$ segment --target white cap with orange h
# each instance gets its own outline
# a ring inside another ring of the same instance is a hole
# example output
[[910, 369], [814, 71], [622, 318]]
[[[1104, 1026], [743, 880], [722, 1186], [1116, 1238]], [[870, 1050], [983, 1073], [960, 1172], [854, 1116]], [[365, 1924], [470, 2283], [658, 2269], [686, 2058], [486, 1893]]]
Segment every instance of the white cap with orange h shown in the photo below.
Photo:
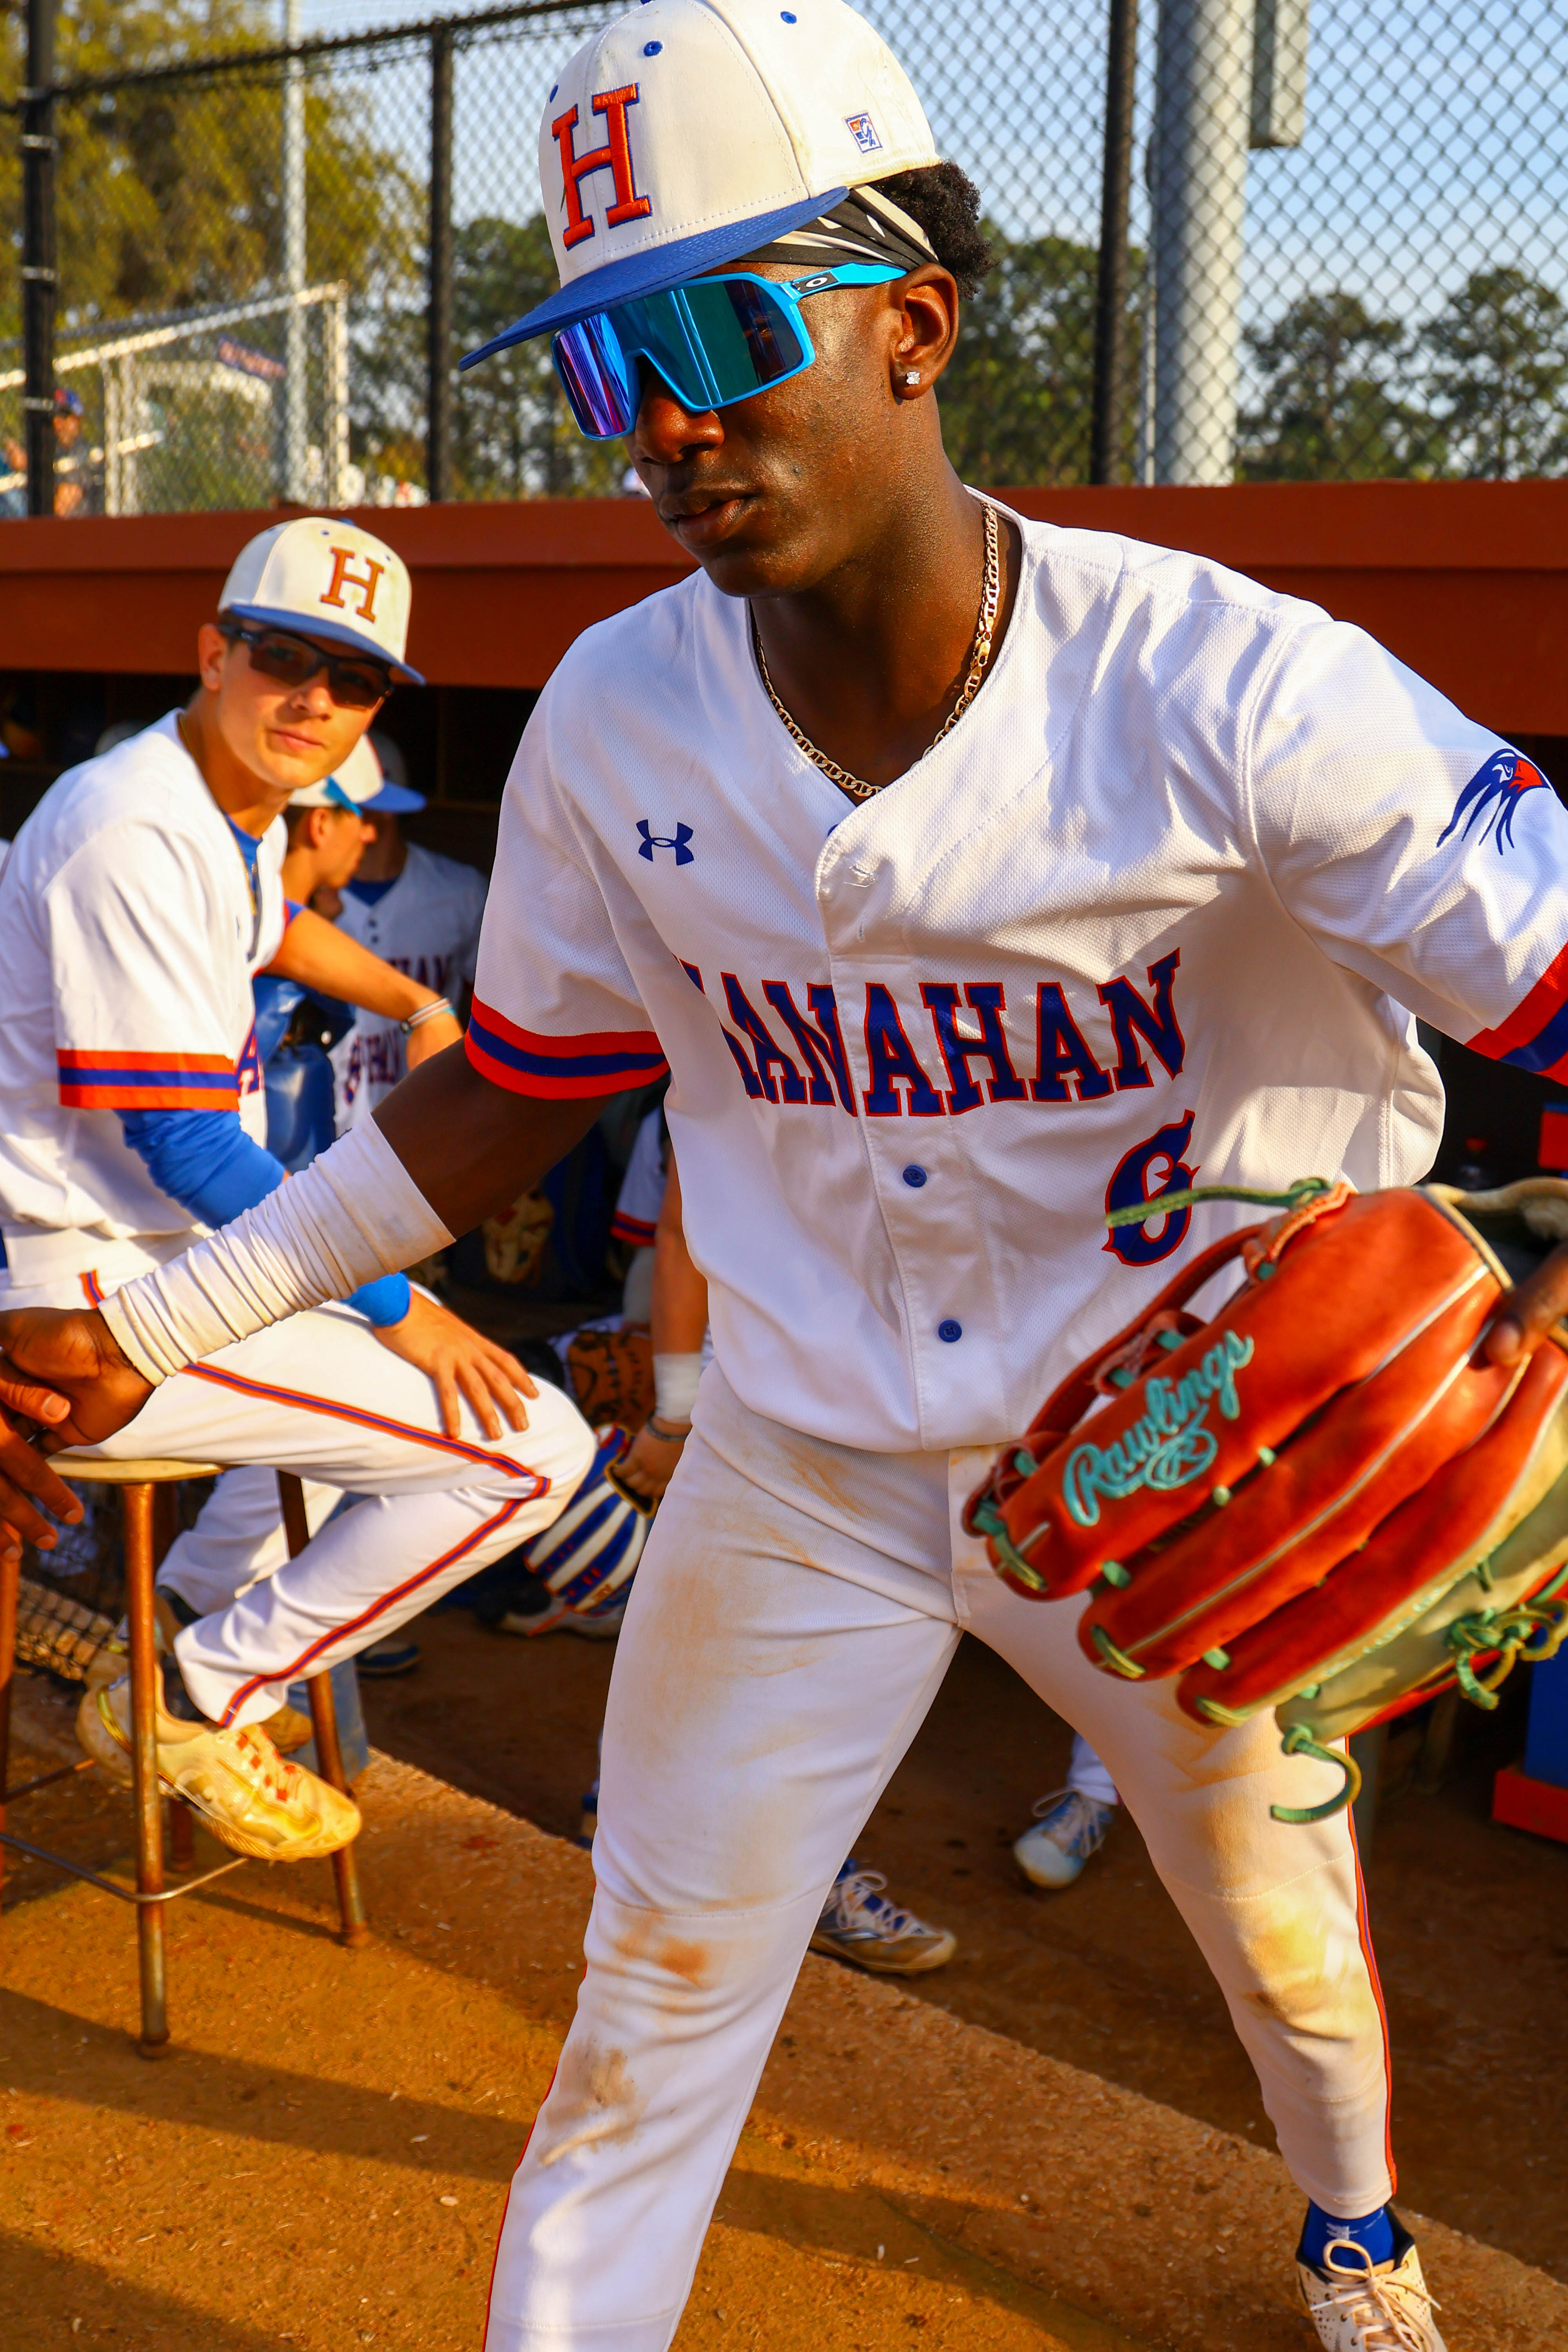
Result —
[[219, 614], [342, 646], [386, 666], [396, 684], [423, 685], [425, 679], [404, 660], [411, 605], [411, 580], [404, 559], [372, 533], [345, 520], [303, 516], [273, 526], [249, 541], [236, 559], [219, 600]]

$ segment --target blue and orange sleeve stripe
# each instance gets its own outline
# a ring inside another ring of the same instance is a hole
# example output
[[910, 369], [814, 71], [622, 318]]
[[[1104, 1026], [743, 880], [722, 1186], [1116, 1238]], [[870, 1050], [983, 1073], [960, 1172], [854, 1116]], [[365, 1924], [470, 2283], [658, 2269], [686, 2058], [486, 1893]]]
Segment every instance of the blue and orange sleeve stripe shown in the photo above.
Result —
[[137, 1110], [177, 1109], [237, 1111], [237, 1079], [234, 1061], [224, 1055], [136, 1051], [84, 1051], [60, 1048], [58, 1054], [58, 1095], [62, 1107], [85, 1109]]
[[1468, 1041], [1469, 1049], [1488, 1057], [1552, 1079], [1568, 1079], [1568, 949], [1566, 945], [1513, 1012], [1496, 1027], [1477, 1034]]
[[553, 1098], [585, 1097], [611, 1094], [644, 1086], [664, 1076], [668, 1067], [656, 1034], [650, 1031], [586, 1033], [565, 1036], [550, 1036], [521, 1027], [475, 998], [466, 1035], [466, 1052], [474, 1067], [494, 1083], [518, 1094]]

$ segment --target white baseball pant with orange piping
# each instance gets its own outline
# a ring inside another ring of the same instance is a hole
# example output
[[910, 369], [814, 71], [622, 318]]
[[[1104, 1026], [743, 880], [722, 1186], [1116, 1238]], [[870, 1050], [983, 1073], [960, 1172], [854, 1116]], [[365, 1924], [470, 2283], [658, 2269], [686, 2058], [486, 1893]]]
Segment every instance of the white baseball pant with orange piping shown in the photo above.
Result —
[[[545, 1385], [527, 1402], [528, 1428], [488, 1439], [465, 1404], [461, 1436], [445, 1435], [431, 1380], [379, 1344], [365, 1319], [345, 1307], [327, 1307], [292, 1317], [163, 1382], [126, 1429], [93, 1450], [110, 1459], [159, 1456], [294, 1470], [310, 1483], [312, 1525], [322, 1517], [323, 1489], [347, 1490], [365, 1499], [320, 1529], [300, 1558], [266, 1572], [268, 1561], [285, 1549], [276, 1536], [258, 1556], [252, 1581], [231, 1604], [182, 1630], [174, 1646], [191, 1697], [210, 1719], [235, 1727], [262, 1721], [278, 1707], [293, 1680], [325, 1670], [384, 1637], [453, 1586], [553, 1521], [593, 1460], [594, 1433], [563, 1392]], [[72, 1307], [118, 1286], [100, 1275], [22, 1287], [0, 1277], [0, 1306]]]
[[492, 2284], [486, 2352], [666, 2352], [678, 2325], [713, 2205], [828, 1886], [924, 1716], [965, 1628], [999, 1652], [1101, 1756], [1225, 1995], [1297, 2184], [1331, 2214], [1360, 2216], [1391, 2195], [1386, 2042], [1350, 1817], [1293, 1826], [1272, 1821], [1269, 1804], [1314, 1805], [1342, 1784], [1335, 1768], [1282, 1755], [1271, 1717], [1225, 1733], [1202, 1729], [1179, 1712], [1171, 1683], [1127, 1684], [1090, 1667], [1076, 1642], [1077, 1605], [1027, 1602], [1003, 1587], [958, 1519], [989, 1454], [865, 1454], [805, 1437], [748, 1412], [711, 1368], [700, 1388], [695, 1433], [653, 1528], [629, 1602], [608, 1697], [595, 1863], [597, 1883], [575, 2019], [510, 2192]]

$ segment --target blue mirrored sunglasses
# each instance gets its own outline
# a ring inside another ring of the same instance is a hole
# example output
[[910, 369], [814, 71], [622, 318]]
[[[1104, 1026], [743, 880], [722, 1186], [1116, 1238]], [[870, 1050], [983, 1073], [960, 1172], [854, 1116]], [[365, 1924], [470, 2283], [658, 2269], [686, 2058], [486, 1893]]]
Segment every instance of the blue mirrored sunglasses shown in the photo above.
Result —
[[885, 263], [850, 263], [781, 281], [743, 271], [716, 273], [591, 314], [552, 337], [552, 358], [576, 422], [584, 436], [604, 441], [630, 433], [642, 398], [637, 359], [646, 358], [687, 412], [704, 414], [787, 381], [811, 364], [816, 354], [801, 310], [808, 297], [835, 288], [890, 282], [907, 272]]

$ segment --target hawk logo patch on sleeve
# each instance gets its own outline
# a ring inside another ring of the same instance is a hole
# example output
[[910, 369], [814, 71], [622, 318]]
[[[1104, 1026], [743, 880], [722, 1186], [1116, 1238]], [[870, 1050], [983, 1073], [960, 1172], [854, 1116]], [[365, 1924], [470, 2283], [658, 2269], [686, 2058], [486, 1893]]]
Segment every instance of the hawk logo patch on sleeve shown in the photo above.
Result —
[[1521, 800], [1526, 793], [1538, 788], [1551, 789], [1547, 779], [1531, 761], [1508, 746], [1499, 750], [1468, 782], [1458, 797], [1452, 818], [1439, 837], [1439, 846], [1458, 829], [1465, 838], [1479, 821], [1482, 842], [1493, 833], [1500, 853], [1512, 845], [1512, 823]]

